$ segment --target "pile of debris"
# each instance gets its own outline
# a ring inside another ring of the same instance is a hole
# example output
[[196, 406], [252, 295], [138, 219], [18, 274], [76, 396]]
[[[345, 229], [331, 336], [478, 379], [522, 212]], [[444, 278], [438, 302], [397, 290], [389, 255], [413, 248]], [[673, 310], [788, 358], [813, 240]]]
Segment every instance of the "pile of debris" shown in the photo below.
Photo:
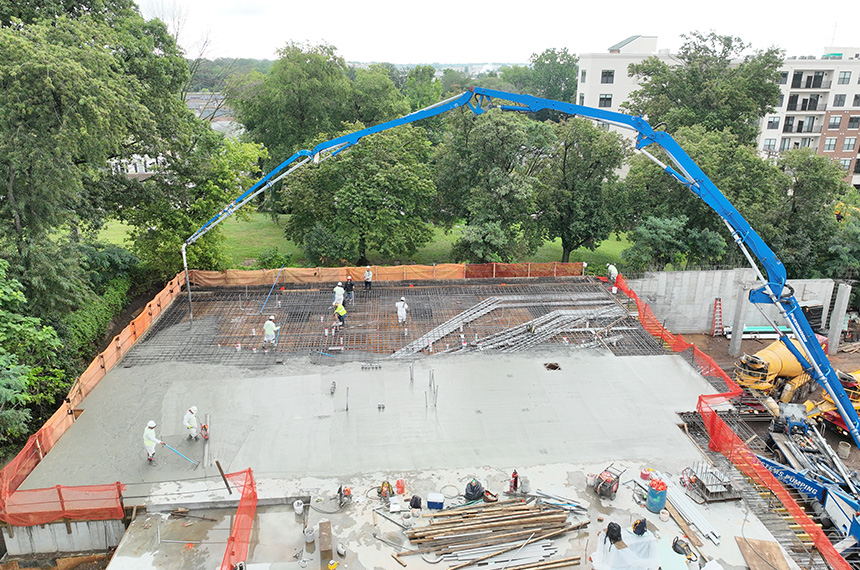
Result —
[[493, 503], [474, 505], [423, 515], [431, 519], [427, 525], [413, 527], [406, 533], [410, 542], [417, 549], [398, 553], [395, 557], [400, 563], [399, 556], [435, 553], [440, 559], [459, 564], [452, 566], [452, 570], [480, 562], [483, 569], [493, 568], [498, 564], [509, 568], [549, 569], [579, 564], [580, 557], [547, 560], [557, 552], [550, 539], [572, 530], [586, 527], [590, 521], [574, 523], [568, 522], [569, 512], [557, 507], [527, 503], [519, 498]]

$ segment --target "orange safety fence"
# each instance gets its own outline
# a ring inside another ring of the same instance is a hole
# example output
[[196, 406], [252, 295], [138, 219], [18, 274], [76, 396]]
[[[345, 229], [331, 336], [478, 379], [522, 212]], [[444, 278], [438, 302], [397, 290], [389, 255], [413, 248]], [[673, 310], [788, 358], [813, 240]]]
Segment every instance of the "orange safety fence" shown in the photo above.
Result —
[[620, 274], [615, 282], [618, 289], [635, 301], [643, 327], [653, 336], [659, 338], [674, 352], [692, 350], [693, 362], [704, 377], [715, 377], [725, 382], [727, 390], [722, 393], [699, 396], [697, 407], [710, 438], [709, 449], [722, 453], [743, 473], [757, 484], [768, 488], [781, 502], [791, 516], [810, 538], [830, 567], [836, 570], [849, 570], [850, 566], [838, 552], [825, 534], [797, 503], [785, 488], [716, 412], [714, 407], [740, 395], [743, 391], [711, 358], [681, 336], [670, 333], [660, 323], [648, 305], [639, 299], [635, 292], [630, 289]]
[[522, 263], [510, 264], [500, 263], [470, 264], [466, 265], [465, 278], [513, 278], [578, 276], [583, 275], [583, 266], [582, 262], [570, 263], [563, 263], [554, 262], [550, 263]]
[[220, 570], [233, 570], [239, 562], [246, 562], [257, 503], [257, 492], [252, 470], [249, 468], [243, 471], [225, 475], [230, 483], [242, 489], [239, 503], [227, 543], [227, 546]]
[[184, 282], [184, 274], [178, 274], [147, 305], [142, 313], [128, 324], [93, 361], [71, 388], [65, 402], [26, 443], [20, 452], [0, 472], [0, 520], [15, 526], [32, 526], [62, 519], [79, 520], [101, 520], [122, 518], [121, 484], [115, 484], [69, 487], [65, 486], [19, 491], [19, 487], [75, 421], [75, 411], [96, 386], [180, 293]]
[[[372, 282], [450, 280], [480, 278], [496, 278], [568, 276], [582, 276], [584, 268], [582, 262], [570, 263], [552, 262], [554, 263], [530, 263], [508, 264], [499, 263], [475, 264], [404, 265], [392, 266], [371, 266]], [[221, 272], [213, 271], [193, 270], [189, 272], [189, 279], [194, 286], [240, 286], [269, 285], [295, 283], [330, 283], [346, 280], [348, 275], [356, 282], [363, 282], [366, 267], [340, 267], [334, 268], [318, 267], [316, 268], [291, 268], [260, 270], [229, 270]]]

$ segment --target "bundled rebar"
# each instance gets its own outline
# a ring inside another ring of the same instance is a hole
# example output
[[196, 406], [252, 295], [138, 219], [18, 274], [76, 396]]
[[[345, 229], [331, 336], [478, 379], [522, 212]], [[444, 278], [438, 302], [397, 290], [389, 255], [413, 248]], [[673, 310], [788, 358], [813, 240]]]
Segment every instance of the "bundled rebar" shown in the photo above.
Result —
[[[547, 540], [572, 530], [588, 526], [588, 520], [574, 525], [568, 521], [569, 512], [544, 505], [530, 504], [518, 499], [510, 500], [458, 508], [424, 515], [430, 519], [429, 524], [410, 528], [405, 534], [416, 549], [399, 553], [396, 557], [432, 553], [449, 560], [466, 560], [455, 567], [451, 570], [498, 557], [513, 562], [509, 568], [524, 564], [539, 564], [556, 551]], [[567, 565], [578, 564], [580, 559], [566, 559]], [[521, 549], [538, 542], [541, 548]], [[557, 560], [553, 564], [562, 563]]]

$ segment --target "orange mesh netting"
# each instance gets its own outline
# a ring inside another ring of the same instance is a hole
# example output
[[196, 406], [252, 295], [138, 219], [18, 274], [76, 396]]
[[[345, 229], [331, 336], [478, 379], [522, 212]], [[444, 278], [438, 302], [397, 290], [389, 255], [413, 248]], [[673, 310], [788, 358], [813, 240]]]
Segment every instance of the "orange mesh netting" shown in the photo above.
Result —
[[231, 484], [242, 489], [236, 516], [228, 539], [226, 551], [221, 566], [221, 570], [233, 570], [238, 563], [246, 561], [248, 553], [251, 534], [257, 503], [257, 491], [252, 471], [250, 468], [243, 471], [225, 475]]
[[27, 442], [19, 453], [0, 473], [0, 519], [9, 524], [20, 526], [43, 524], [61, 519], [88, 520], [118, 519], [123, 517], [120, 484], [69, 487], [59, 486], [43, 489], [18, 491], [19, 487], [74, 422], [74, 411], [107, 373], [123, 356], [179, 294], [184, 283], [184, 275], [178, 274], [146, 307], [144, 311], [114, 338], [110, 346], [96, 357], [71, 388], [67, 400]]
[[703, 419], [707, 431], [710, 437], [709, 449], [722, 453], [743, 473], [757, 484], [768, 488], [781, 502], [791, 516], [810, 538], [828, 564], [836, 570], [849, 570], [850, 566], [836, 550], [825, 534], [796, 502], [782, 485], [719, 415], [714, 411], [714, 407], [740, 395], [743, 391], [710, 357], [679, 335], [675, 335], [664, 329], [648, 305], [640, 300], [634, 291], [630, 290], [620, 274], [616, 282], [617, 288], [635, 301], [643, 327], [653, 336], [659, 338], [675, 353], [692, 349], [694, 362], [702, 375], [716, 377], [725, 382], [728, 391], [719, 394], [701, 395], [698, 400], [697, 409]]
[[[498, 263], [476, 264], [403, 265], [395, 266], [371, 266], [374, 281], [404, 281], [449, 280], [477, 278], [496, 278], [566, 276], [583, 276], [583, 264], [579, 262], [575, 263], [554, 263], [531, 263], [509, 264]], [[189, 272], [189, 278], [192, 284], [198, 286], [236, 286], [271, 285], [279, 283], [325, 283], [345, 281], [347, 276], [351, 276], [354, 282], [362, 282], [366, 267], [348, 267], [330, 268], [320, 267], [318, 268], [285, 268], [281, 270], [229, 270], [221, 272], [213, 271], [193, 270]]]

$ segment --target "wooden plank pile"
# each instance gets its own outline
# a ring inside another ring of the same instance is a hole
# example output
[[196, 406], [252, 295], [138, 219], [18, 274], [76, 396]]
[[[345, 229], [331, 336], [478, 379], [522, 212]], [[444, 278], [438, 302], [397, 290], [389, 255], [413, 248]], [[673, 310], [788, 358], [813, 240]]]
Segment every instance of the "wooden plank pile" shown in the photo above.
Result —
[[407, 537], [415, 549], [398, 553], [393, 557], [404, 566], [400, 557], [417, 554], [434, 554], [447, 562], [460, 562], [449, 569], [454, 570], [479, 563], [482, 569], [505, 568], [509, 570], [543, 570], [579, 564], [581, 557], [548, 560], [557, 550], [550, 539], [572, 530], [588, 526], [588, 520], [575, 524], [568, 522], [569, 513], [561, 509], [535, 504], [530, 504], [517, 499], [477, 505], [425, 514], [431, 521], [426, 525], [413, 527], [406, 532]]

